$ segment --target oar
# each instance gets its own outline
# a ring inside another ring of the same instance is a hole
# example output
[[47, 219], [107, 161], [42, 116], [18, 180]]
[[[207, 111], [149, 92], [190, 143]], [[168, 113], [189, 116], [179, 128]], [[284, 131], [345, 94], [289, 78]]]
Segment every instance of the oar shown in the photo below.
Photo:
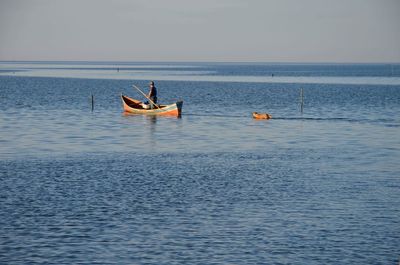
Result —
[[137, 86], [133, 85], [131, 85], [135, 88], [145, 97], [154, 105], [159, 109], [161, 108], [156, 104], [148, 97], [147, 96], [145, 93], [140, 90]]

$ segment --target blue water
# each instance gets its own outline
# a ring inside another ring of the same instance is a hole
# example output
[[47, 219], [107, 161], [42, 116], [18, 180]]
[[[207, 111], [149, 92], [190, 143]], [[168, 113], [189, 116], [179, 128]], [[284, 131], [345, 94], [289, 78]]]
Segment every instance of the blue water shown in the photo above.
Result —
[[[0, 264], [342, 264], [397, 264], [400, 253], [400, 66], [380, 64], [241, 64], [181, 63], [132, 63], [2, 62], [0, 66]], [[135, 84], [147, 91], [148, 80], [155, 80], [161, 102], [169, 103], [180, 99], [184, 100], [182, 118], [122, 115], [120, 93], [143, 99], [131, 86]], [[273, 120], [253, 120], [250, 115], [254, 111], [271, 113]], [[300, 111], [300, 89], [304, 90], [304, 111]], [[94, 95], [94, 112], [91, 111], [90, 95]]]

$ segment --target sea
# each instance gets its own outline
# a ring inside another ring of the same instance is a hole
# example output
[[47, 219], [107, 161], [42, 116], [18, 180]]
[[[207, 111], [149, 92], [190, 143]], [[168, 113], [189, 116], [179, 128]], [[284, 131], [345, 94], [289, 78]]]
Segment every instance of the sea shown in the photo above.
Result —
[[[0, 62], [0, 264], [316, 264], [398, 264], [400, 257], [400, 64], [226, 63], [186, 62]], [[147, 94], [149, 81], [154, 81], [157, 88], [159, 104], [169, 104], [183, 99], [183, 108], [181, 117], [161, 117], [123, 114], [120, 94], [145, 101], [133, 84]], [[273, 116], [271, 120], [254, 120], [251, 112], [267, 113]]]

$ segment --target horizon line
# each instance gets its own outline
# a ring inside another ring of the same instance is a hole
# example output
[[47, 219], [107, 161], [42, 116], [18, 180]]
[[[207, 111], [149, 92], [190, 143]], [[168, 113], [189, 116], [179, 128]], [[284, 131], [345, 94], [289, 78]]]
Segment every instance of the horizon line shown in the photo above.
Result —
[[120, 63], [124, 64], [133, 63], [197, 63], [199, 64], [204, 63], [227, 64], [390, 64], [400, 64], [400, 61], [396, 62], [386, 61], [375, 62], [377, 61], [365, 62], [346, 62], [324, 61], [207, 61], [185, 60], [162, 60], [158, 61], [154, 60], [136, 60], [138, 61], [130, 60], [124, 60], [120, 61], [116, 60], [1, 60], [0, 58], [0, 63], [107, 63], [105, 64]]

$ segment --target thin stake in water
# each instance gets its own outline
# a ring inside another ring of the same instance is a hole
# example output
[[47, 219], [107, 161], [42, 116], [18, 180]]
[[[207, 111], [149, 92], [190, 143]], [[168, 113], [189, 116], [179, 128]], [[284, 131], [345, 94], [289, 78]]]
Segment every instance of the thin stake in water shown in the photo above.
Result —
[[304, 93], [303, 88], [301, 88], [300, 95], [300, 99], [301, 103], [300, 104], [301, 110], [301, 114], [303, 114], [304, 102]]
[[91, 98], [91, 110], [93, 113], [94, 109], [94, 96], [92, 93]]

